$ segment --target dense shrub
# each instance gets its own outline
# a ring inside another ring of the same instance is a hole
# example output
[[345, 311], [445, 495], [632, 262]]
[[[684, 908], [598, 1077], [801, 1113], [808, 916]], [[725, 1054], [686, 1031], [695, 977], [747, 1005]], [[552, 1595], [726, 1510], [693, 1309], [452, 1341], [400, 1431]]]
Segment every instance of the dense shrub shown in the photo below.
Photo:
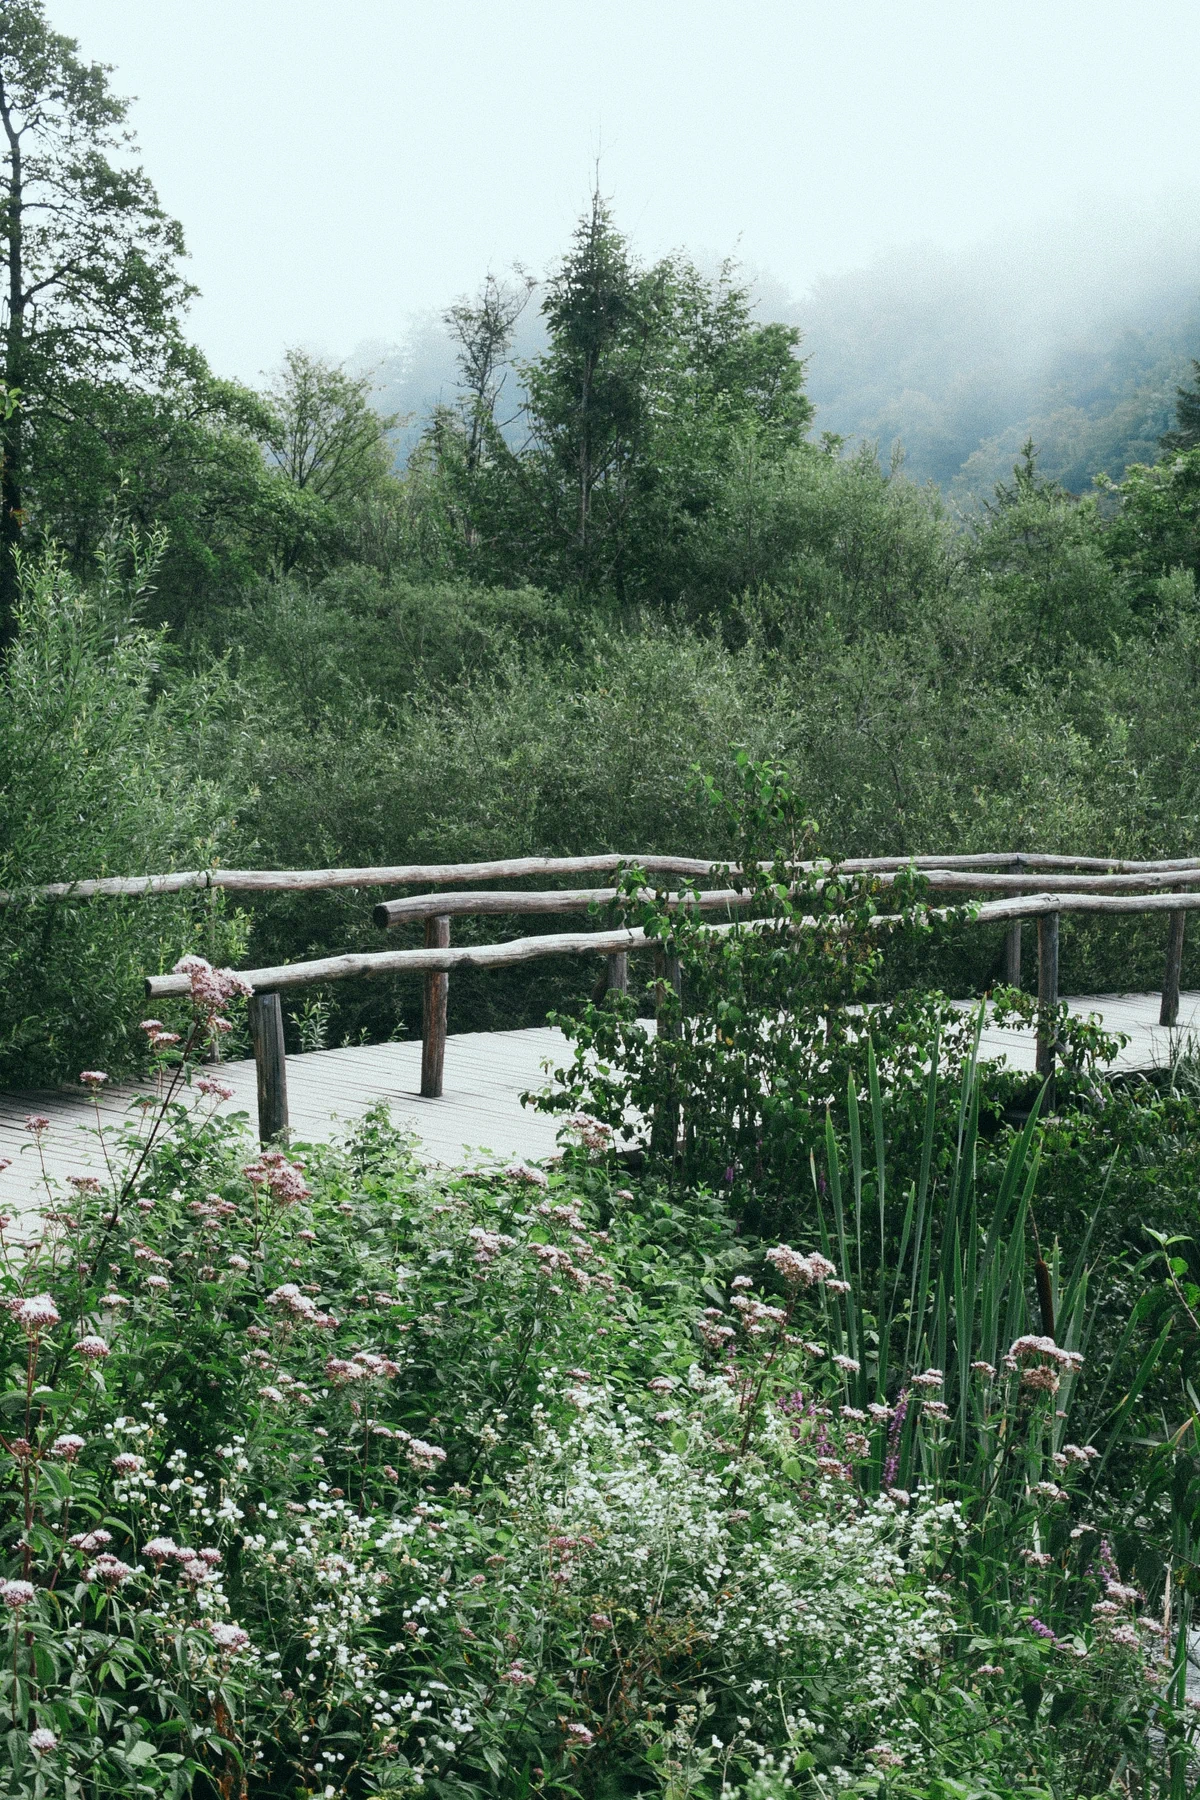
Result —
[[168, 703], [154, 694], [168, 651], [163, 639], [142, 629], [138, 618], [153, 581], [156, 546], [113, 535], [106, 543], [94, 581], [83, 587], [54, 554], [26, 570], [18, 633], [0, 672], [0, 887], [17, 897], [0, 911], [0, 1082], [25, 1087], [62, 1078], [84, 1055], [120, 1074], [137, 1065], [142, 1049], [136, 1030], [142, 978], [195, 945], [222, 959], [238, 952], [244, 935], [215, 895], [51, 906], [19, 897], [31, 885], [210, 866], [234, 839], [233, 805], [225, 782], [200, 776], [194, 754], [205, 725], [205, 684], [179, 686]]
[[[159, 1100], [107, 1144], [109, 1175], [50, 1190], [33, 1238], [5, 1222], [0, 1345], [6, 1376], [0, 1449], [5, 1780], [12, 1794], [357, 1794], [683, 1796], [950, 1792], [1094, 1794], [1125, 1778], [1150, 1795], [1193, 1768], [1175, 1658], [1186, 1618], [1113, 1553], [1106, 1521], [1130, 1506], [1099, 1477], [1105, 1458], [1059, 1429], [1091, 1382], [1066, 1311], [1064, 1346], [1029, 1332], [965, 1381], [930, 1366], [920, 1334], [893, 1367], [837, 1346], [861, 1295], [823, 1254], [739, 1237], [712, 1200], [618, 1187], [603, 1128], [581, 1119], [561, 1165], [428, 1177], [378, 1116], [342, 1148], [251, 1152], [238, 1124], [212, 1115], [223, 1089], [177, 1060], [200, 1046], [235, 984], [192, 962], [196, 1017], [179, 1049], [163, 1025], [146, 1026], [161, 1065]], [[932, 1325], [952, 1277], [942, 1245], [953, 1181], [930, 1211]], [[1001, 1487], [971, 1486], [954, 1446], [964, 1430], [991, 1446]], [[1022, 1290], [1021, 1214], [1003, 1261]], [[1161, 1547], [1165, 1527], [1153, 1506], [1140, 1538]], [[996, 1242], [984, 1207], [961, 1232]]]

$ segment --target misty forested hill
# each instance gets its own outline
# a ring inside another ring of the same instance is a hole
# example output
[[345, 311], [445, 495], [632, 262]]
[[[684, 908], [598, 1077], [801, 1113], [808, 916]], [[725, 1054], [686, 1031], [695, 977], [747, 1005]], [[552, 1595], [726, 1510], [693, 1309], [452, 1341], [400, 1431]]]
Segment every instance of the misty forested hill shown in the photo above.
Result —
[[[968, 505], [1006, 478], [1028, 436], [1039, 445], [1041, 469], [1078, 494], [1099, 470], [1117, 479], [1131, 463], [1155, 460], [1160, 435], [1172, 425], [1175, 389], [1200, 351], [1200, 225], [1185, 208], [1164, 204], [1152, 214], [1096, 215], [1024, 229], [954, 253], [929, 246], [895, 250], [869, 266], [821, 280], [799, 300], [766, 275], [756, 281], [760, 316], [801, 326], [808, 363], [807, 388], [817, 410], [812, 431], [877, 442], [885, 460], [900, 446], [909, 478], [935, 482], [958, 503]], [[376, 373], [380, 408], [409, 420], [397, 436], [401, 459], [407, 456], [432, 408], [454, 397], [454, 348], [439, 316], [414, 319], [399, 346], [361, 345], [354, 361]], [[535, 299], [517, 326], [513, 351], [517, 361], [544, 348], [543, 323]], [[516, 414], [520, 390], [515, 374], [509, 380], [507, 414]]]

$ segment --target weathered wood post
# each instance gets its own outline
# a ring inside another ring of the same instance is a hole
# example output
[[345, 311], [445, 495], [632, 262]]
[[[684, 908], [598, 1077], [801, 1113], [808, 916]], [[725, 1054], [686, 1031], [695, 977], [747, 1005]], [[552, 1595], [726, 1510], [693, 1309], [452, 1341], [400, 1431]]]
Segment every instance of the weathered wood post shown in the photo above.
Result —
[[278, 992], [254, 992], [248, 1002], [248, 1016], [256, 1068], [259, 1132], [260, 1142], [265, 1145], [287, 1133], [289, 1126], [284, 1035], [281, 1002]]
[[[1037, 1075], [1052, 1084], [1055, 1071], [1056, 1023], [1054, 1015], [1058, 1006], [1059, 970], [1059, 915], [1056, 911], [1038, 915], [1038, 974]], [[1054, 1092], [1051, 1084], [1047, 1104], [1053, 1105]]]
[[1186, 914], [1182, 909], [1169, 914], [1166, 958], [1160, 1010], [1160, 1025], [1173, 1028], [1178, 1022]]
[[1009, 987], [1020, 988], [1022, 971], [1022, 925], [1020, 920], [1015, 920], [1008, 927], [1005, 946], [1005, 981]]
[[[682, 1035], [682, 1024], [668, 997], [670, 990], [678, 997], [682, 991], [682, 973], [680, 957], [668, 954], [662, 947], [655, 947], [655, 1007], [657, 1034], [661, 1038], [678, 1040]], [[678, 1148], [681, 1113], [679, 1098], [677, 1093], [656, 1108], [652, 1126], [652, 1143], [659, 1153], [674, 1156]]]
[[628, 955], [625, 951], [607, 955], [607, 968], [606, 992], [613, 991], [622, 994], [627, 994], [629, 989]]
[[[423, 1006], [421, 1092], [422, 1097], [435, 1098], [442, 1096], [447, 1028], [448, 987], [449, 976], [447, 972], [430, 972], [425, 975]], [[436, 915], [427, 919], [425, 925], [425, 947], [431, 949], [448, 948], [450, 943], [450, 919], [448, 915]]]

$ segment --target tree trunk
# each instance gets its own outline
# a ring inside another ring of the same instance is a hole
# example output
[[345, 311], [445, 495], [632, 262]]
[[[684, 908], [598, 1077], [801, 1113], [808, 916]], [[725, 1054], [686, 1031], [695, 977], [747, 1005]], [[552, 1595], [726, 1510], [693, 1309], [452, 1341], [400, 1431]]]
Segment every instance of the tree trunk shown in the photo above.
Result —
[[[24, 427], [20, 405], [0, 422], [0, 645], [8, 643], [15, 634], [18, 583], [16, 553], [19, 547], [22, 526]], [[10, 396], [23, 385], [25, 291], [23, 283], [23, 176], [20, 137], [14, 129], [7, 96], [0, 91], [0, 116], [9, 143], [10, 171], [7, 200], [7, 282], [8, 318], [5, 333], [3, 375]]]

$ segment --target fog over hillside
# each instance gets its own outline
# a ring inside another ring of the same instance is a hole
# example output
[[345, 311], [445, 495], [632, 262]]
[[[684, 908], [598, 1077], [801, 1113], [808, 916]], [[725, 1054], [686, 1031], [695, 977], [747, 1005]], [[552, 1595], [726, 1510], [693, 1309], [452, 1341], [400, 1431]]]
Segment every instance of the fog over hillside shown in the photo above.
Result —
[[[1028, 435], [1040, 445], [1042, 467], [1081, 492], [1098, 470], [1117, 477], [1129, 462], [1154, 458], [1158, 437], [1171, 423], [1175, 386], [1200, 348], [1200, 196], [1181, 192], [1154, 205], [1090, 207], [997, 234], [959, 252], [925, 243], [891, 250], [867, 266], [820, 279], [804, 297], [791, 296], [767, 271], [752, 272], [762, 315], [801, 325], [817, 432], [877, 442], [885, 459], [899, 446], [910, 478], [933, 481], [966, 506], [1006, 474]], [[431, 408], [455, 394], [454, 348], [437, 313], [411, 319], [397, 345], [361, 345], [351, 361], [377, 370], [380, 407], [409, 417], [399, 436], [400, 455], [408, 455]], [[543, 340], [536, 292], [518, 326], [515, 356], [534, 354]], [[512, 373], [502, 414], [519, 412], [519, 381]], [[697, 254], [704, 267], [718, 259]]]

